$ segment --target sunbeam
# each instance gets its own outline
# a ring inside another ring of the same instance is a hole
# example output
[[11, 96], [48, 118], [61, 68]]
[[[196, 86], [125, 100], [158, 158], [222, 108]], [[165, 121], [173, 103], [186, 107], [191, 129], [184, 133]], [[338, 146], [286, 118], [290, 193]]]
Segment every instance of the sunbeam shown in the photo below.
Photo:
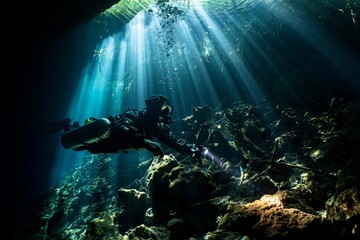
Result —
[[[262, 1], [218, 1], [214, 2], [204, 0], [200, 1], [156, 1], [152, 4], [147, 5], [130, 20], [122, 30], [99, 40], [80, 77], [77, 90], [68, 107], [68, 116], [82, 124], [89, 117], [103, 117], [119, 114], [130, 108], [143, 109], [145, 99], [154, 94], [161, 94], [169, 98], [174, 107], [174, 119], [181, 119], [192, 113], [192, 107], [206, 105], [220, 110], [237, 101], [248, 101], [258, 106], [265, 111], [270, 101], [276, 101], [284, 96], [299, 102], [303, 96], [305, 87], [295, 81], [289, 81], [300, 64], [310, 61], [310, 57], [298, 48], [313, 49], [332, 66], [340, 66], [339, 61], [348, 61], [332, 58], [331, 54], [335, 53], [338, 57], [346, 59], [346, 54], [336, 47], [337, 42], [331, 41], [330, 33], [322, 30], [321, 26], [312, 22], [301, 12], [296, 12], [296, 6], [289, 7], [286, 2]], [[69, 168], [63, 158], [68, 158], [60, 148], [54, 172], [55, 179]], [[129, 159], [136, 162], [143, 153], [147, 158], [146, 151], [119, 156], [120, 160]], [[70, 158], [81, 159], [85, 155], [72, 152]], [[349, 77], [344, 67], [339, 67], [338, 72], [343, 75]], [[268, 114], [265, 121], [271, 122], [276, 116]]]
[[[18, 39], [20, 44], [5, 45], [11, 58], [4, 61], [12, 66], [5, 70], [11, 74], [4, 89], [5, 118], [3, 142], [9, 144], [4, 159], [7, 178], [5, 182], [6, 214], [3, 218], [7, 224], [13, 222], [7, 239], [333, 239], [359, 239], [360, 179], [360, 98], [360, 0], [103, 0], [81, 1], [71, 0], [38, 2], [34, 0], [18, 13], [20, 26], [14, 25], [8, 39]], [[24, 214], [33, 201], [35, 207]]]

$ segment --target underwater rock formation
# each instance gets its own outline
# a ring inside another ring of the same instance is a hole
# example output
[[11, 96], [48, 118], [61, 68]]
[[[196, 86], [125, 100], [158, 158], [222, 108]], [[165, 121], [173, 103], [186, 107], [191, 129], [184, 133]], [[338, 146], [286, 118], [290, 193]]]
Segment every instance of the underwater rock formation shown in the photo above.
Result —
[[197, 143], [208, 147], [210, 153], [200, 166], [185, 157], [172, 152], [162, 158], [155, 158], [125, 169], [113, 155], [92, 155], [57, 187], [50, 190], [39, 199], [29, 220], [9, 239], [241, 239], [295, 239], [314, 238], [337, 239], [358, 239], [360, 235], [359, 226], [360, 207], [359, 184], [360, 105], [359, 99], [330, 99], [321, 103], [292, 106], [254, 106], [245, 102], [237, 102], [228, 108], [205, 109], [212, 112], [206, 116], [195, 114], [173, 123], [183, 127], [185, 135]]
[[312, 208], [309, 212], [309, 205], [302, 199], [300, 194], [285, 190], [286, 191], [280, 191], [272, 195], [265, 195], [258, 200], [247, 204], [238, 204], [234, 206], [220, 219], [218, 229], [221, 231], [229, 230], [242, 233], [244, 235], [253, 236], [257, 239], [291, 239], [320, 238], [331, 239], [334, 234], [328, 220], [320, 217]]

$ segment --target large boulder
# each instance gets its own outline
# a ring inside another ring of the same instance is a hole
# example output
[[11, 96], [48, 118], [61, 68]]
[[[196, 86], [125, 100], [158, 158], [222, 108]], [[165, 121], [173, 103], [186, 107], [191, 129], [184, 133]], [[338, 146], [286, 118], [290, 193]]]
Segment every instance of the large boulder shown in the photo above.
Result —
[[332, 239], [332, 232], [329, 221], [322, 218], [318, 214], [313, 214], [311, 209], [301, 200], [301, 196], [291, 191], [280, 191], [273, 195], [265, 195], [258, 200], [245, 204], [237, 204], [229, 208], [229, 212], [220, 219], [218, 228], [226, 231], [237, 232], [259, 239], [292, 239], [317, 238]]

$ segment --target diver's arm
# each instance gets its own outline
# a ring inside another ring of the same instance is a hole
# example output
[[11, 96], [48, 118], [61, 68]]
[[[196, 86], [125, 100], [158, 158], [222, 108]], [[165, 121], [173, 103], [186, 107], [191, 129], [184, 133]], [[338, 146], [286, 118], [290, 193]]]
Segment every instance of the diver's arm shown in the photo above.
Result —
[[188, 155], [189, 155], [195, 158], [201, 158], [201, 150], [194, 144], [187, 143], [185, 140], [179, 139], [171, 135], [170, 129], [169, 126], [165, 125], [161, 125], [160, 127], [159, 125], [159, 133], [157, 134], [157, 138], [163, 143], [167, 146], [173, 149], [181, 154]]

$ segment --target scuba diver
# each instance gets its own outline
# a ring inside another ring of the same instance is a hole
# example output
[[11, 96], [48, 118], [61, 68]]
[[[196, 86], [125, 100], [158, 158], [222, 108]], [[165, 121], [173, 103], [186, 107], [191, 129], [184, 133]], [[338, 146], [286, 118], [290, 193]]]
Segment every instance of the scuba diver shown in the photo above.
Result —
[[128, 109], [123, 114], [97, 119], [92, 117], [85, 121], [84, 125], [80, 126], [79, 122], [72, 123], [69, 117], [51, 124], [43, 124], [38, 126], [43, 130], [49, 133], [54, 133], [63, 129], [64, 131], [61, 136], [61, 143], [64, 148], [79, 151], [86, 150], [93, 154], [102, 153], [108, 153], [127, 152], [133, 150], [137, 150], [146, 149], [151, 152], [156, 156], [164, 156], [160, 143], [153, 141], [154, 137], [164, 144], [180, 153], [189, 155], [199, 163], [201, 163], [204, 148], [194, 144], [190, 144], [183, 140], [175, 138], [171, 133], [169, 124], [170, 125], [172, 121], [171, 115], [173, 110], [173, 106], [169, 102], [167, 98], [161, 95], [155, 95], [145, 100], [146, 107], [144, 110]]

